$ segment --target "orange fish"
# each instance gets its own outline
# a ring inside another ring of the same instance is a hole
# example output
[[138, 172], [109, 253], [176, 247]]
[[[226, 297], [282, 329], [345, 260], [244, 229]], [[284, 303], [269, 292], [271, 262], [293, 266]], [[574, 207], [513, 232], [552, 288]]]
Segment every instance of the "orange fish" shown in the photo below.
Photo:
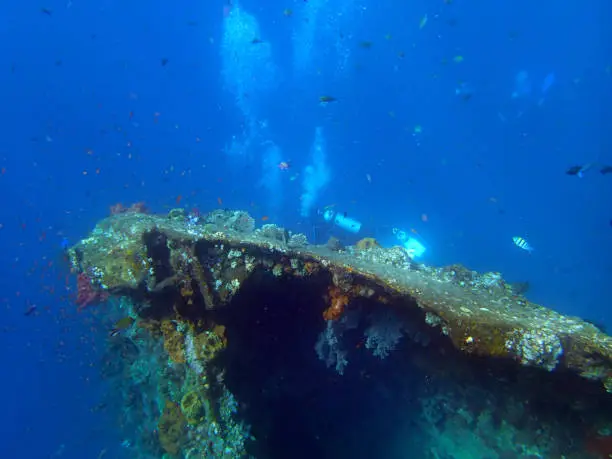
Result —
[[218, 204], [221, 206], [223, 203], [222, 199], [219, 197], [217, 199]]
[[268, 216], [264, 216], [260, 219], [263, 221], [265, 221], [269, 220], [269, 217]]
[[176, 203], [177, 205], [180, 204], [180, 203], [182, 199], [182, 195], [178, 195], [176, 198]]

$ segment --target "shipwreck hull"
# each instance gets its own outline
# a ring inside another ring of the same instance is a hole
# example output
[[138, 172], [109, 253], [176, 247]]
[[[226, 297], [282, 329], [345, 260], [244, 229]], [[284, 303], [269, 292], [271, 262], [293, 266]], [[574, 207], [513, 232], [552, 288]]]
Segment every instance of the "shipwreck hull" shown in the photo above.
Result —
[[612, 387], [612, 339], [590, 324], [535, 305], [515, 293], [497, 273], [478, 274], [461, 267], [433, 268], [413, 263], [402, 248], [382, 249], [370, 240], [350, 248], [308, 245], [304, 237], [269, 224], [257, 230], [245, 212], [217, 211], [197, 220], [178, 210], [162, 216], [127, 213], [101, 221], [91, 236], [69, 249], [73, 269], [88, 276], [92, 287], [111, 296], [108, 308], [109, 323], [127, 314], [134, 318], [134, 326], [110, 338], [105, 375], [114, 379], [125, 406], [123, 425], [134, 441], [133, 457], [372, 458], [603, 458], [612, 452], [612, 398], [607, 389]]

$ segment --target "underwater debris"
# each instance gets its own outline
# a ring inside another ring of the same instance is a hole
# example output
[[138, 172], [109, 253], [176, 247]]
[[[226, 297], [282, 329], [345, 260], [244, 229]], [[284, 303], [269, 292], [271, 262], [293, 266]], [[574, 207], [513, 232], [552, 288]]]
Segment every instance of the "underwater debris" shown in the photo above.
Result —
[[[246, 450], [253, 457], [321, 457], [320, 446], [309, 443], [315, 435], [330, 441], [349, 441], [339, 430], [313, 433], [312, 418], [325, 418], [334, 407], [323, 400], [350, 398], [351, 406], [358, 406], [351, 391], [338, 398], [335, 390], [345, 384], [366, 389], [361, 398], [383, 393], [391, 400], [388, 411], [403, 406], [398, 394], [410, 393], [420, 417], [413, 423], [420, 426], [430, 445], [442, 434], [460, 444], [462, 431], [471, 431], [483, 453], [472, 457], [564, 457], [578, 459], [588, 449], [583, 433], [609, 423], [612, 386], [612, 339], [590, 323], [574, 317], [567, 317], [526, 300], [519, 287], [506, 283], [500, 273], [477, 273], [459, 265], [437, 268], [413, 262], [401, 247], [384, 249], [371, 240], [342, 251], [327, 245], [292, 244], [289, 231], [272, 224], [255, 229], [253, 219], [244, 211], [218, 210], [201, 217], [201, 223], [193, 225], [175, 209], [170, 216], [124, 212], [100, 221], [91, 235], [67, 250], [77, 273], [96, 273], [96, 280], [106, 285], [108, 294], [131, 299], [135, 321], [129, 332], [111, 339], [128, 341], [138, 349], [130, 353], [128, 364], [112, 364], [108, 355], [107, 377], [120, 378], [128, 367], [135, 376], [125, 382], [126, 424], [143, 434], [135, 441], [153, 457], [161, 457], [160, 451], [186, 457], [242, 457]], [[132, 278], [117, 275], [112, 261], [128, 247], [140, 247], [136, 260], [142, 267]], [[281, 439], [304, 449], [274, 453], [270, 448]], [[437, 446], [418, 457], [453, 456]], [[373, 381], [394, 371], [403, 373], [372, 388]], [[490, 445], [509, 436], [526, 435], [524, 441]], [[296, 416], [285, 429], [275, 416]], [[158, 438], [147, 436], [143, 430], [158, 425]], [[557, 416], [554, 410], [575, 410], [575, 416]], [[326, 366], [334, 367], [333, 377], [325, 376]], [[348, 430], [355, 415], [341, 423]], [[501, 435], [500, 424], [514, 433]], [[533, 446], [518, 453], [518, 444]], [[302, 416], [302, 410], [312, 410], [313, 416]], [[540, 429], [539, 439], [528, 435]], [[162, 414], [150, 404], [163, 407]], [[158, 394], [154, 404], [149, 394]], [[401, 385], [391, 390], [384, 385]]]

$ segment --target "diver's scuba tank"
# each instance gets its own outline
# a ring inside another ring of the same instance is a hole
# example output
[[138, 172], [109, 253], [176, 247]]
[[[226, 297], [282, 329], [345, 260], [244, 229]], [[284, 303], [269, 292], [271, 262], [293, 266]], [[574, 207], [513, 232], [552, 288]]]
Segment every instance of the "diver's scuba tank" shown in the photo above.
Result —
[[336, 212], [330, 208], [328, 208], [318, 213], [322, 214], [324, 220], [337, 226], [346, 231], [353, 233], [358, 233], [360, 230], [362, 225], [361, 222], [346, 216], [346, 213], [343, 214]]
[[427, 249], [423, 241], [419, 240], [414, 236], [410, 236], [403, 230], [394, 227], [392, 231], [396, 238], [406, 250], [411, 259], [417, 259], [423, 256]]

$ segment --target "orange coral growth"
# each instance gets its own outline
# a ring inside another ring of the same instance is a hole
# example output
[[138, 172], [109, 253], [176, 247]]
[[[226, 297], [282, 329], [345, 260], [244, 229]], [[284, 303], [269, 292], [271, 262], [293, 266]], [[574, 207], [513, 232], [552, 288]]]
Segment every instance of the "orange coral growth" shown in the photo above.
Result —
[[356, 243], [356, 248], [359, 250], [366, 250], [374, 248], [380, 248], [381, 246], [376, 239], [372, 238], [363, 238]]
[[193, 290], [191, 287], [190, 283], [186, 282], [182, 282], [180, 289], [180, 292], [182, 297], [187, 298], [193, 296]]
[[213, 326], [213, 333], [214, 333], [221, 339], [226, 341], [225, 335], [226, 327], [223, 325], [218, 325], [220, 324]]
[[200, 333], [195, 336], [196, 348], [198, 353], [198, 357], [206, 361], [210, 361], [222, 350], [227, 346], [227, 339], [225, 335], [225, 326], [221, 325], [215, 325], [211, 330]]
[[331, 305], [323, 312], [323, 316], [325, 320], [335, 320], [339, 318], [342, 314], [346, 305], [349, 303], [349, 296], [345, 293], [338, 287], [330, 287], [328, 293], [331, 301]]
[[382, 304], [388, 304], [389, 302], [389, 298], [381, 295], [379, 295], [376, 300], [376, 301], [381, 303]]
[[317, 272], [321, 266], [317, 263], [316, 263], [308, 261], [304, 265], [304, 269], [307, 274], [310, 275]]
[[180, 285], [180, 293], [183, 298], [186, 302], [187, 305], [193, 305], [193, 296], [194, 292], [191, 285], [191, 279], [187, 279], [183, 280]]
[[186, 361], [184, 347], [184, 337], [177, 329], [175, 325], [169, 320], [164, 320], [161, 324], [161, 329], [164, 339], [164, 348], [174, 362], [179, 363], [185, 363]]
[[179, 454], [182, 445], [186, 439], [185, 430], [186, 420], [179, 406], [166, 399], [164, 409], [158, 422], [158, 438], [163, 449], [169, 454], [175, 456]]

